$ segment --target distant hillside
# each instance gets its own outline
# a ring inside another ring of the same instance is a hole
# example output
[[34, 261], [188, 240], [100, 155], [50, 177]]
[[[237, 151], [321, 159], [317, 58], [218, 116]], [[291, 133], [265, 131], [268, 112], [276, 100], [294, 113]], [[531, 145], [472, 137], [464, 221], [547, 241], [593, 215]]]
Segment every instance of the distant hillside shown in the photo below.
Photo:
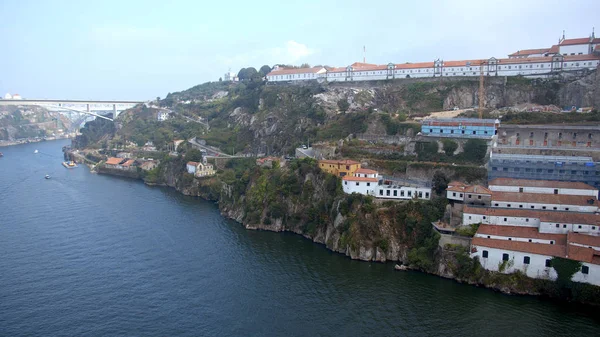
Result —
[[49, 113], [45, 108], [34, 106], [0, 106], [0, 140], [13, 141], [11, 140], [30, 138], [51, 136], [61, 130], [65, 131], [71, 127], [71, 122], [67, 117], [54, 113]]

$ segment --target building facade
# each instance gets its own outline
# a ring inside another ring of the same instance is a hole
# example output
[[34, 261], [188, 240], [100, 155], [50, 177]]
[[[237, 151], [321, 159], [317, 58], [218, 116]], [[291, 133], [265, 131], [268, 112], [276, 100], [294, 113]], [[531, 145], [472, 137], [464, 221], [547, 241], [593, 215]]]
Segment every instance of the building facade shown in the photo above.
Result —
[[488, 164], [488, 179], [493, 180], [497, 178], [507, 178], [560, 181], [569, 182], [583, 182], [596, 188], [600, 188], [600, 163], [594, 161], [592, 157], [582, 156], [567, 156], [533, 155], [498, 153], [496, 149], [491, 152]]
[[595, 150], [600, 151], [600, 126], [568, 125], [504, 125], [498, 127], [498, 148], [532, 148], [566, 150], [576, 149]]
[[324, 171], [337, 176], [342, 177], [349, 175], [349, 176], [353, 176], [355, 172], [361, 168], [361, 164], [358, 162], [350, 160], [320, 160], [318, 163], [320, 168]]
[[463, 138], [491, 138], [495, 135], [500, 124], [500, 120], [488, 119], [462, 118], [450, 118], [448, 119], [424, 119], [421, 123], [421, 134], [427, 136]]

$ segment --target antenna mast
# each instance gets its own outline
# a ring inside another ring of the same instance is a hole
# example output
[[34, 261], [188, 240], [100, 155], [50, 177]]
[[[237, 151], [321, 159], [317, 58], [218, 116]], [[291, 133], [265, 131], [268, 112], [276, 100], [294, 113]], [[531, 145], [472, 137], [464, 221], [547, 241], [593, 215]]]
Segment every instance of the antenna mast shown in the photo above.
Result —
[[363, 46], [363, 63], [366, 63], [366, 46]]

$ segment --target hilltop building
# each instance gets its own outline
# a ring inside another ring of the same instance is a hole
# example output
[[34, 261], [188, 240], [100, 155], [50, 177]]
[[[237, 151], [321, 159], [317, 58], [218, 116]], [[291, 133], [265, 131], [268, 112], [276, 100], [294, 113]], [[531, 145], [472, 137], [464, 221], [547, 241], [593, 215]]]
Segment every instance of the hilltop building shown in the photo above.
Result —
[[522, 50], [511, 54], [506, 58], [495, 58], [453, 61], [435, 60], [430, 62], [410, 63], [390, 63], [382, 65], [357, 62], [345, 67], [335, 67], [291, 68], [275, 67], [266, 77], [269, 82], [292, 82], [314, 80], [334, 82], [341, 81], [360, 81], [452, 76], [467, 77], [479, 77], [481, 71], [486, 76], [525, 76], [533, 78], [546, 78], [561, 72], [588, 70], [594, 70], [600, 63], [600, 41], [593, 33], [587, 38], [565, 39], [564, 34], [557, 45], [547, 48]]
[[497, 132], [500, 122], [498, 119], [455, 118], [449, 118], [447, 119], [424, 119], [421, 124], [421, 134], [425, 136], [464, 138], [492, 138]]

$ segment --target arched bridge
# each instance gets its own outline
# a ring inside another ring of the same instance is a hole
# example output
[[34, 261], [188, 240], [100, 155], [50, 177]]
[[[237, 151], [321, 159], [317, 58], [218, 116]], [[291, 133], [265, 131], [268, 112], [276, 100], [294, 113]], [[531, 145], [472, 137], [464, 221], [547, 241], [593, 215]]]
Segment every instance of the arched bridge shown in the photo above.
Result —
[[[78, 112], [113, 121], [112, 120], [117, 117], [120, 112], [133, 107], [138, 104], [146, 103], [142, 101], [108, 100], [66, 100], [44, 99], [0, 99], [0, 105], [33, 105], [45, 107], [54, 110], [62, 110]], [[113, 118], [108, 118], [97, 113], [99, 112], [110, 112], [111, 110], [113, 114]]]

